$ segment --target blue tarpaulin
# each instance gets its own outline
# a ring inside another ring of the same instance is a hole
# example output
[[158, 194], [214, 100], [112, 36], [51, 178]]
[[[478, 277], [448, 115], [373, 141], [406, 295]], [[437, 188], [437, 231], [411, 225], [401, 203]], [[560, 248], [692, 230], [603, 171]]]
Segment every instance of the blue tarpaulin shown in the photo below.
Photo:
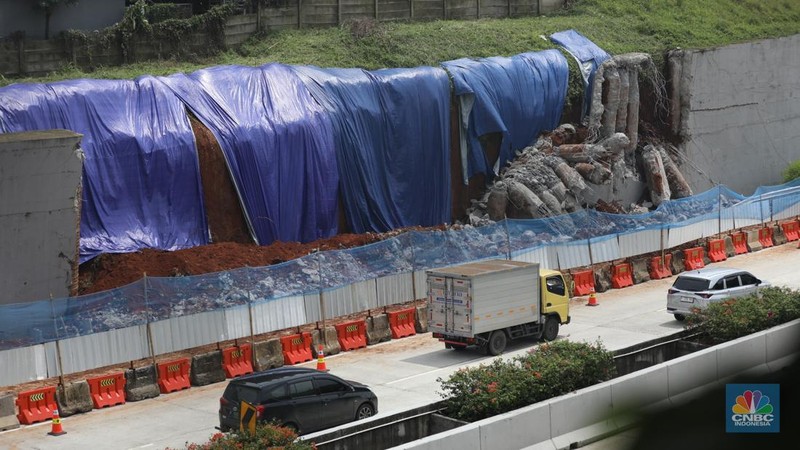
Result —
[[17, 132], [54, 129], [67, 129], [83, 134], [81, 146], [85, 153], [80, 241], [81, 262], [103, 253], [124, 253], [146, 248], [174, 250], [208, 244], [208, 231], [203, 205], [197, 154], [192, 130], [183, 105], [170, 91], [152, 77], [144, 76], [133, 80], [78, 80], [46, 84], [15, 84], [0, 89], [0, 132]]
[[273, 63], [257, 67], [235, 66], [221, 66], [200, 70], [189, 75], [178, 74], [160, 79], [174, 90], [204, 125], [212, 131], [221, 146], [251, 229], [258, 243], [265, 246], [277, 240], [307, 242], [337, 234], [337, 198], [338, 174], [331, 122], [324, 110], [313, 99], [298, 76], [288, 66]]
[[552, 34], [550, 37], [551, 41], [561, 46], [571, 55], [575, 58], [579, 65], [584, 84], [585, 92], [582, 111], [582, 117], [588, 114], [591, 101], [593, 81], [596, 70], [603, 62], [611, 57], [607, 52], [599, 47], [580, 33], [574, 30], [567, 30]]
[[[476, 173], [493, 174], [514, 156], [515, 151], [533, 144], [536, 138], [542, 131], [553, 129], [559, 124], [567, 91], [568, 75], [567, 61], [558, 50], [549, 50], [540, 52], [523, 53], [512, 57], [494, 57], [475, 60], [463, 59], [441, 63], [453, 78], [454, 92], [460, 99], [462, 136], [466, 136], [466, 142], [462, 139], [461, 151], [464, 183]], [[499, 156], [493, 169], [481, 146], [479, 137], [489, 133], [502, 133]]]
[[429, 67], [367, 71], [360, 69], [322, 69], [314, 67], [292, 67], [302, 78], [317, 101], [330, 113], [334, 128], [343, 202], [351, 229], [354, 233], [381, 232], [414, 225], [432, 226], [450, 221], [449, 128], [450, 93], [448, 77], [442, 69]]

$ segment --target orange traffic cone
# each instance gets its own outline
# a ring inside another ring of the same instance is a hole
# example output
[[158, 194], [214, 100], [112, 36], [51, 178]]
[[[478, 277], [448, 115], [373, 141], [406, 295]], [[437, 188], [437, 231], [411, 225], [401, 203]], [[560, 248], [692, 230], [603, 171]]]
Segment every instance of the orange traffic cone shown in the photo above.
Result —
[[317, 361], [317, 365], [316, 370], [321, 371], [327, 372], [328, 370], [326, 367], [326, 362], [325, 364], [324, 357], [323, 347], [320, 343], [320, 345], [318, 345], [317, 357], [318, 355]]
[[587, 306], [598, 306], [599, 304], [597, 301], [596, 297], [594, 292], [591, 292], [588, 301]]
[[57, 408], [53, 410], [52, 423], [52, 430], [47, 434], [54, 436], [58, 436], [66, 434], [62, 427], [58, 410]]

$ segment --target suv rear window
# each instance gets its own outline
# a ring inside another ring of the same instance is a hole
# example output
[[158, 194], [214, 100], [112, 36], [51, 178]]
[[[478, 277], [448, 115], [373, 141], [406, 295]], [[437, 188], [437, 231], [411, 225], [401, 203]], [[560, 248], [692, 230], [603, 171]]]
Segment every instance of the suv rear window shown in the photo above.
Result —
[[676, 280], [673, 285], [674, 288], [686, 291], [693, 292], [697, 292], [706, 290], [709, 286], [709, 280], [706, 279], [689, 277], [679, 276]]

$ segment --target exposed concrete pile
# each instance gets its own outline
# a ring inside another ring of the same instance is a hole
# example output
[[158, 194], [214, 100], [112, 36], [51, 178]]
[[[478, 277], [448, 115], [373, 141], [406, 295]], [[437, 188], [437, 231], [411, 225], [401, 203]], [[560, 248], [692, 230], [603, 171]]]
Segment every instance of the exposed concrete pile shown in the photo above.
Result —
[[[692, 191], [675, 163], [662, 145], [639, 145], [638, 125], [639, 119], [639, 75], [644, 70], [653, 78], [659, 92], [661, 84], [649, 54], [633, 53], [613, 57], [602, 64], [595, 74], [591, 108], [587, 120], [587, 129], [582, 133], [573, 125], [563, 124], [551, 133], [540, 137], [534, 145], [517, 152], [517, 157], [501, 170], [500, 175], [480, 200], [474, 200], [468, 211], [469, 223], [475, 226], [485, 225], [506, 218], [533, 219], [573, 212], [588, 207], [615, 213], [643, 212], [668, 200], [692, 195]], [[647, 192], [643, 192], [642, 180], [647, 183]]]

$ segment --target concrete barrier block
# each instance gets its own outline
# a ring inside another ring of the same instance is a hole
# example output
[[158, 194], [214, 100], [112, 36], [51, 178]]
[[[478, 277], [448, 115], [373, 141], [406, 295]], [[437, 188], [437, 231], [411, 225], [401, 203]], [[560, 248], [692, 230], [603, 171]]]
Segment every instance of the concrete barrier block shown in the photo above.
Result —
[[426, 305], [416, 307], [415, 330], [417, 334], [428, 333], [428, 306]]
[[67, 417], [75, 414], [88, 412], [93, 409], [93, 403], [88, 382], [84, 380], [57, 386], [56, 391], [56, 399], [59, 409], [59, 413], [61, 417]]
[[[474, 423], [459, 428], [430, 436], [391, 448], [387, 450], [413, 449], [418, 450], [450, 450], [454, 449], [465, 450], [488, 450], [481, 447], [480, 429], [478, 425]], [[502, 447], [495, 446], [497, 449]]]
[[670, 266], [671, 271], [673, 275], [676, 275], [683, 272], [685, 270], [684, 261], [684, 255], [682, 250], [676, 250], [671, 253], [672, 256]]
[[723, 343], [712, 347], [716, 350], [717, 358], [717, 367], [718, 379], [722, 380], [745, 372], [749, 372], [754, 374], [759, 371], [758, 366], [762, 366], [767, 363], [766, 354], [766, 333], [762, 332], [737, 339], [733, 341]]
[[726, 256], [730, 258], [736, 256], [736, 252], [733, 244], [733, 240], [731, 236], [730, 235], [726, 235], [724, 239], [725, 245]]
[[595, 281], [595, 292], [600, 293], [605, 292], [612, 288], [611, 279], [611, 268], [610, 264], [601, 264], [599, 265], [595, 265], [593, 269]]
[[618, 429], [612, 418], [611, 385], [606, 383], [592, 386], [550, 400], [550, 420], [552, 440], [557, 448], [575, 448], [597, 440], [602, 437], [612, 434]]
[[284, 357], [280, 339], [276, 338], [264, 341], [255, 343], [253, 347], [253, 357], [254, 369], [257, 371], [263, 371], [272, 368], [282, 367], [284, 364]]
[[15, 395], [11, 393], [0, 395], [0, 431], [4, 431], [19, 428], [20, 425], [15, 412]]
[[772, 227], [773, 232], [772, 239], [773, 237], [773, 242], [776, 246], [785, 244], [788, 241], [786, 237], [782, 227], [780, 225], [776, 225]]
[[160, 391], [156, 377], [157, 373], [154, 365], [150, 365], [134, 369], [130, 369], [125, 371], [126, 384], [125, 388], [126, 396], [126, 401], [133, 402], [160, 396]]
[[800, 319], [774, 327], [766, 335], [766, 360], [769, 365], [772, 362], [781, 360], [788, 356], [794, 356], [798, 350], [798, 342], [800, 342]]
[[631, 260], [632, 266], [632, 276], [634, 284], [639, 284], [650, 280], [649, 269], [649, 258], [645, 257], [641, 258], [636, 258]]
[[366, 318], [367, 330], [367, 341], [368, 345], [372, 345], [391, 340], [391, 332], [389, 325], [388, 317], [385, 313]]
[[191, 360], [190, 375], [190, 384], [193, 386], [201, 386], [224, 381], [226, 378], [225, 372], [222, 366], [222, 352], [218, 350], [193, 356]]
[[[316, 360], [318, 345], [323, 344], [323, 351], [325, 356], [337, 354], [341, 352], [341, 348], [336, 330], [334, 326], [326, 326], [324, 329], [324, 336], [320, 330], [314, 330], [312, 333], [312, 354]], [[325, 339], [322, 339], [323, 335]]]
[[[547, 443], [552, 446], [550, 431], [550, 402], [541, 402], [536, 404], [522, 408], [518, 410], [502, 414], [479, 421], [481, 445], [481, 449], [500, 448], [516, 449], [538, 444]], [[528, 426], [533, 423], [536, 426]]]
[[753, 230], [749, 231], [746, 231], [747, 240], [746, 244], [749, 252], [755, 252], [761, 250], [763, 247], [759, 240], [758, 230]]
[[715, 348], [711, 347], [667, 362], [668, 391], [672, 404], [681, 404], [684, 400], [692, 398], [698, 392], [702, 392], [709, 388], [716, 386], [718, 378], [717, 365], [717, 357]]

